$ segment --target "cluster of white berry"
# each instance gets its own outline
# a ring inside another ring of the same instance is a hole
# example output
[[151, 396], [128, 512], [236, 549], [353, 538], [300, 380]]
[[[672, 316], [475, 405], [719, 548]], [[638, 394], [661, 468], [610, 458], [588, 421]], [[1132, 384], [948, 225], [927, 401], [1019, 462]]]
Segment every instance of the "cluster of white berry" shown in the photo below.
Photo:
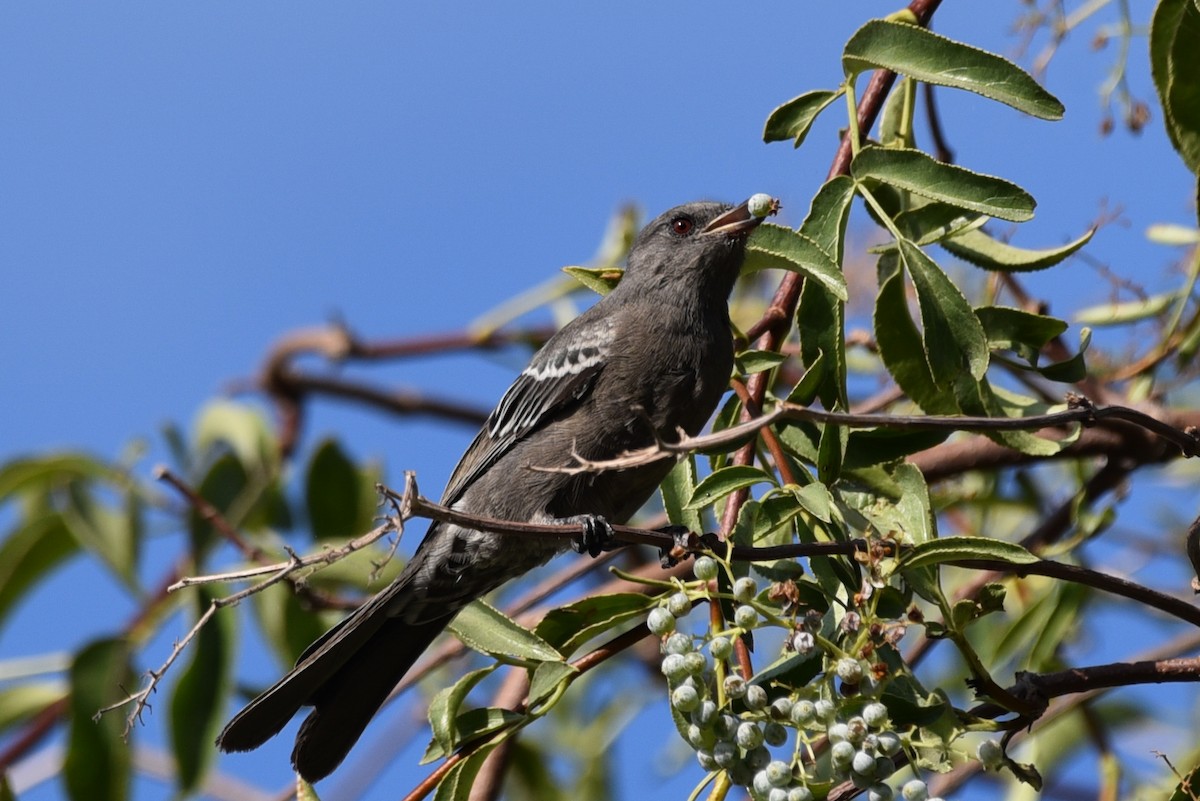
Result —
[[[833, 783], [848, 780], [865, 792], [869, 801], [890, 801], [897, 793], [888, 781], [896, 771], [895, 759], [904, 750], [905, 736], [890, 729], [887, 707], [879, 701], [843, 698], [833, 690], [833, 681], [819, 682], [797, 694], [771, 699], [766, 687], [746, 680], [730, 667], [736, 637], [759, 626], [764, 619], [757, 605], [757, 582], [744, 576], [732, 583], [732, 600], [735, 604], [731, 630], [697, 636], [677, 630], [677, 622], [691, 611], [694, 599], [681, 588], [650, 612], [646, 625], [663, 640], [661, 669], [670, 687], [670, 702], [683, 737], [696, 752], [698, 762], [707, 772], [723, 771], [732, 783], [747, 787], [755, 801], [812, 801], [815, 788], [822, 797]], [[859, 685], [865, 678], [861, 661], [842, 656], [828, 658], [827, 673], [847, 685]], [[898, 793], [907, 801], [942, 801], [929, 796], [925, 782], [917, 777], [903, 784]], [[711, 557], [699, 557], [694, 564], [694, 575], [705, 583], [717, 578], [721, 565]], [[811, 744], [823, 736], [827, 739], [829, 760], [801, 760], [802, 754], [813, 755]]]

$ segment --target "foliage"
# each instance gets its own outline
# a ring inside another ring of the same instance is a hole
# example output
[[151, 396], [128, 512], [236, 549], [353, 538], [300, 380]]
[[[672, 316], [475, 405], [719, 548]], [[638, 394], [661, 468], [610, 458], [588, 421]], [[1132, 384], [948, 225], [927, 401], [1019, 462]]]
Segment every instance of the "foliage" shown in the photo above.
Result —
[[[1064, 245], [1032, 249], [1007, 242], [994, 223], [1031, 220], [1036, 200], [1013, 181], [942, 160], [915, 139], [922, 86], [964, 91], [1050, 125], [1064, 109], [1029, 73], [1009, 60], [923, 28], [937, 3], [915, 2], [906, 13], [866, 22], [844, 45], [842, 85], [803, 92], [768, 114], [763, 139], [807, 146], [813, 122], [845, 105], [849, 136], [797, 229], [765, 224], [750, 240], [746, 273], [784, 269], [770, 305], [786, 314], [753, 321], [765, 282], [747, 280], [733, 315], [747, 321], [732, 392], [714, 420], [714, 438], [695, 441], [662, 487], [662, 517], [693, 532], [716, 526], [719, 536], [691, 539], [675, 565], [629, 564], [609, 583], [529, 616], [540, 599], [471, 606], [451, 630], [476, 656], [467, 674], [443, 680], [428, 706], [437, 799], [463, 799], [481, 781], [497, 787], [507, 766], [514, 792], [534, 797], [609, 797], [604, 749], [635, 703], [658, 702], [700, 767], [696, 790], [720, 799], [740, 786], [769, 801], [950, 794], [985, 770], [1038, 788], [1083, 747], [1107, 753], [1107, 737], [1147, 723], [1111, 689], [1139, 683], [1200, 680], [1200, 662], [1177, 658], [1198, 645], [1192, 629], [1154, 654], [1130, 654], [1113, 666], [1075, 663], [1068, 642], [1085, 617], [1108, 616], [1120, 596], [1128, 614], [1200, 624], [1191, 604], [1090, 568], [1091, 545], [1114, 530], [1113, 492], [1138, 473], [1195, 452], [1190, 427], [1200, 425], [1200, 411], [1169, 405], [1166, 392], [1194, 378], [1200, 314], [1192, 292], [1200, 259], [1195, 230], [1159, 230], [1162, 242], [1188, 245], [1186, 275], [1172, 292], [1083, 312], [1080, 319], [1139, 337], [1149, 321], [1156, 335], [1133, 361], [1090, 347], [1091, 335], [1045, 313], [1019, 283], [1023, 273], [1051, 269], [1089, 247], [1095, 227]], [[65, 674], [39, 670], [0, 692], [0, 729], [15, 736], [0, 758], [4, 770], [57, 725], [68, 731], [62, 782], [69, 798], [127, 798], [138, 734], [103, 706], [141, 717], [149, 692], [165, 681], [169, 701], [152, 713], [168, 717], [179, 796], [198, 795], [216, 766], [212, 739], [237, 692], [235, 601], [249, 605], [261, 635], [284, 660], [292, 660], [343, 611], [398, 570], [375, 530], [377, 473], [331, 440], [294, 454], [305, 399], [330, 389], [287, 363], [300, 351], [277, 358], [265, 388], [282, 412], [278, 427], [244, 404], [210, 404], [191, 435], [167, 432], [176, 463], [152, 482], [138, 467], [73, 453], [42, 454], [0, 465], [0, 498], [16, 522], [0, 544], [0, 626], [53, 570], [69, 560], [93, 559], [142, 604], [137, 618], [81, 647]], [[1150, 25], [1149, 54], [1167, 131], [1187, 170], [1197, 172], [1200, 6], [1188, 0], [1161, 0]], [[646, 640], [660, 683], [652, 693], [597, 693], [590, 678]], [[846, 275], [848, 218], [858, 208], [882, 237], [873, 248], [875, 288]], [[617, 282], [633, 222], [625, 217], [599, 265], [569, 268], [570, 279], [601, 293]], [[148, 586], [139, 578], [149, 530], [175, 532], [181, 557], [168, 580]], [[1143, 783], [1107, 774], [1094, 780], [1126, 798], [1178, 783], [1174, 798], [1196, 797], [1165, 771]], [[168, 620], [179, 614], [204, 622], [167, 658], [146, 645]], [[504, 332], [492, 323], [456, 344], [465, 348], [538, 341], [538, 332]], [[230, 596], [223, 584], [173, 585], [184, 577], [245, 567], [250, 589]], [[987, 272], [981, 289], [969, 290], [947, 270], [946, 253]], [[313, 347], [333, 359], [367, 350], [337, 329]], [[872, 298], [868, 337], [849, 338], [850, 302]], [[325, 552], [297, 562], [283, 536], [300, 529]], [[577, 761], [572, 781], [553, 775], [540, 754]], [[885, 380], [889, 390], [862, 409], [866, 377]], [[516, 675], [483, 707], [474, 701], [499, 675]], [[164, 663], [137, 693], [130, 678], [141, 665]], [[1197, 776], [1196, 754], [1183, 752], [1179, 776]], [[1105, 416], [1106, 409], [1137, 404], [1139, 415]], [[584, 572], [571, 565], [557, 589]], [[1181, 562], [1177, 537], [1167, 557]], [[450, 417], [470, 411], [427, 408]]]

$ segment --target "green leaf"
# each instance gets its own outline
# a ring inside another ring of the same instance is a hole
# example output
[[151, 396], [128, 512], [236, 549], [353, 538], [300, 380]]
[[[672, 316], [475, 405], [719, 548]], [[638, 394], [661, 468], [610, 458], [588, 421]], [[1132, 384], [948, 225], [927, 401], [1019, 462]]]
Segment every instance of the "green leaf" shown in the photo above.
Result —
[[[848, 436], [848, 429], [842, 426], [826, 423], [822, 429], [818, 450], [816, 466], [819, 481], [826, 485], [835, 483], [840, 478]], [[835, 407], [835, 411], [845, 411], [839, 407]]]
[[460, 713], [463, 702], [478, 683], [491, 674], [498, 665], [494, 664], [484, 668], [469, 672], [452, 685], [437, 692], [429, 704], [428, 718], [434, 740], [445, 754], [452, 753], [460, 742], [459, 733], [455, 727], [455, 723]]
[[1039, 563], [1040, 559], [1018, 544], [982, 537], [955, 536], [936, 539], [920, 543], [901, 559], [905, 568], [913, 568], [969, 560], [981, 560], [998, 561], [1015, 565]]
[[897, 461], [909, 455], [926, 450], [946, 440], [951, 432], [934, 430], [928, 431], [903, 431], [887, 428], [853, 430], [850, 434], [843, 468], [851, 470]]
[[605, 595], [588, 597], [548, 612], [535, 629], [536, 634], [561, 653], [569, 655], [585, 643], [614, 628], [635, 620], [640, 620], [656, 603], [653, 598], [643, 593], [614, 593]]
[[31, 682], [27, 681], [0, 688], [0, 733], [5, 731], [28, 720], [51, 705], [57, 703], [67, 696], [67, 687], [64, 681]]
[[1015, 247], [995, 239], [981, 230], [967, 230], [950, 238], [938, 241], [940, 245], [954, 255], [978, 267], [988, 270], [1006, 272], [1024, 272], [1040, 270], [1056, 265], [1075, 253], [1090, 241], [1096, 230], [1094, 226], [1078, 239], [1057, 248], [1033, 250]]
[[705, 477], [695, 489], [685, 508], [692, 509], [699, 509], [710, 505], [735, 491], [761, 483], [775, 483], [774, 477], [760, 468], [749, 465], [735, 465], [720, 469]]
[[839, 267], [818, 244], [803, 234], [786, 227], [763, 222], [756, 228], [747, 241], [743, 272], [774, 268], [798, 272], [820, 283], [832, 294], [844, 302], [848, 297], [845, 279]]
[[884, 68], [927, 83], [965, 90], [1002, 103], [1032, 116], [1048, 120], [1061, 119], [1064, 106], [1018, 66], [1000, 56], [950, 39], [913, 25], [883, 20], [871, 20], [856, 32], [845, 45], [842, 58], [845, 74], [853, 76], [872, 68]]
[[1173, 145], [1192, 174], [1200, 174], [1200, 59], [1196, 58], [1196, 44], [1200, 39], [1200, 12], [1195, 3], [1188, 0], [1160, 0], [1153, 15], [1150, 28], [1150, 53], [1153, 79], [1163, 108], [1165, 126]]
[[316, 613], [302, 605], [289, 584], [277, 582], [252, 596], [251, 605], [259, 626], [268, 644], [276, 654], [283, 665], [290, 667], [310, 644], [336, 623], [340, 616], [335, 612]]
[[[190, 646], [191, 660], [176, 682], [170, 701], [170, 738], [176, 765], [179, 790], [185, 794], [197, 790], [217, 755], [212, 746], [224, 719], [225, 702], [231, 689], [236, 630], [234, 616], [219, 613], [212, 616], [200, 630]], [[193, 608], [198, 616], [206, 612], [215, 597], [210, 586], [197, 586], [188, 591], [194, 598]]]
[[136, 514], [130, 515], [101, 503], [92, 493], [90, 486], [80, 482], [73, 482], [68, 486], [67, 501], [62, 512], [62, 517], [70, 532], [81, 546], [97, 555], [127, 587], [136, 588], [137, 584], [136, 570], [139, 560], [141, 540], [140, 522]]
[[376, 498], [373, 478], [364, 474], [345, 453], [336, 440], [326, 439], [318, 445], [309, 464], [305, 485], [307, 510], [314, 540], [348, 539], [370, 529], [376, 510]]
[[539, 705], [555, 694], [561, 686], [568, 685], [581, 674], [578, 668], [563, 662], [541, 662], [534, 668], [528, 695], [529, 708], [542, 712], [546, 710], [538, 709]]
[[489, 744], [481, 747], [451, 768], [439, 783], [432, 801], [470, 801], [474, 784], [479, 772], [487, 758], [494, 748], [496, 744]]
[[784, 103], [771, 112], [764, 127], [763, 142], [781, 141], [794, 138], [794, 147], [799, 147], [803, 142], [817, 116], [845, 91], [840, 89], [836, 91], [824, 90], [810, 91]]
[[85, 454], [69, 452], [36, 457], [15, 459], [4, 464], [0, 469], [0, 502], [15, 494], [39, 492], [44, 493], [77, 480], [96, 480], [119, 483], [126, 479], [120, 470]]
[[1075, 315], [1075, 321], [1080, 324], [1090, 326], [1122, 325], [1147, 320], [1155, 319], [1179, 299], [1179, 291], [1174, 291], [1127, 302], [1105, 304], [1091, 307], [1078, 311]]
[[989, 360], [989, 350], [983, 328], [965, 296], [949, 279], [939, 266], [918, 247], [903, 239], [898, 242], [901, 258], [914, 283], [921, 312], [925, 352], [935, 381], [941, 388], [951, 386], [965, 370], [976, 379], [981, 379], [986, 372]]
[[817, 396], [819, 390], [825, 379], [827, 362], [824, 353], [819, 352], [804, 374], [791, 390], [785, 400], [789, 403], [805, 406], [809, 406]]
[[875, 339], [883, 362], [889, 373], [906, 395], [926, 412], [932, 414], [953, 414], [959, 410], [950, 395], [939, 391], [926, 358], [920, 333], [913, 320], [908, 305], [902, 271], [889, 268], [898, 261], [898, 254], [894, 251], [880, 256], [881, 272], [886, 273], [876, 297], [874, 316]]
[[987, 306], [974, 309], [984, 329], [989, 345], [994, 348], [1021, 351], [1023, 356], [1028, 355], [1035, 357], [1038, 350], [1067, 330], [1067, 323], [1057, 318], [1008, 307]]
[[585, 287], [603, 296], [608, 294], [619, 282], [623, 274], [623, 270], [617, 267], [609, 266], [597, 268], [588, 268], [576, 266], [562, 267], [563, 272], [575, 279]]
[[851, 175], [859, 181], [875, 181], [962, 209], [1014, 222], [1022, 222], [1032, 219], [1036, 204], [1033, 198], [1019, 186], [1001, 178], [971, 171], [955, 165], [945, 164], [918, 150], [867, 146], [861, 149], [851, 164]]
[[[213, 461], [207, 471], [198, 483], [197, 493], [232, 524], [236, 525], [235, 520], [230, 520], [228, 512], [236, 507], [249, 485], [246, 469], [242, 461], [233, 453], [224, 453]], [[192, 549], [198, 561], [204, 562], [205, 556], [224, 539], [212, 522], [193, 507], [189, 507], [188, 518]]]
[[[460, 714], [454, 724], [458, 734], [458, 747], [488, 736], [504, 729], [512, 729], [528, 720], [527, 716], [504, 709], [493, 707], [469, 709]], [[448, 755], [435, 740], [431, 740], [421, 760], [422, 765], [444, 757]]]
[[95, 719], [98, 710], [117, 702], [133, 688], [136, 681], [131, 667], [129, 643], [118, 639], [101, 639], [86, 645], [77, 655], [69, 675], [71, 689], [66, 754], [63, 766], [63, 775], [68, 797], [73, 801], [123, 801], [129, 797], [133, 748], [123, 740], [125, 710], [115, 710]]
[[260, 411], [246, 404], [223, 400], [210, 402], [202, 409], [194, 426], [195, 451], [204, 453], [224, 445], [232, 451], [250, 474], [261, 472], [273, 474], [277, 471], [278, 451], [270, 427]]
[[508, 661], [516, 661], [525, 663], [539, 661], [562, 661], [561, 654], [533, 632], [517, 623], [493, 607], [477, 599], [464, 608], [454, 619], [448, 627], [465, 645], [483, 654]]
[[700, 533], [703, 529], [703, 522], [700, 513], [685, 506], [692, 496], [697, 481], [695, 457], [691, 454], [677, 462], [660, 486], [664, 509], [671, 525], [685, 526], [689, 531]]
[[818, 245], [824, 253], [828, 254], [835, 264], [841, 264], [844, 248], [845, 233], [852, 201], [855, 196], [855, 182], [847, 175], [839, 175], [824, 183], [811, 202], [808, 213], [800, 227], [800, 232]]
[[773, 369], [785, 361], [787, 357], [783, 354], [773, 351], [747, 350], [737, 354], [736, 358], [739, 372], [744, 375], [748, 375]]
[[60, 514], [50, 513], [25, 522], [0, 542], [0, 628], [10, 611], [18, 605], [25, 593], [51, 574], [55, 568], [78, 551], [77, 541], [71, 534]]
[[900, 232], [907, 238], [920, 246], [943, 242], [947, 239], [976, 229], [985, 224], [989, 218], [985, 215], [975, 212], [965, 211], [958, 207], [940, 202], [928, 201], [923, 198], [913, 198], [913, 206], [896, 215], [894, 222]]

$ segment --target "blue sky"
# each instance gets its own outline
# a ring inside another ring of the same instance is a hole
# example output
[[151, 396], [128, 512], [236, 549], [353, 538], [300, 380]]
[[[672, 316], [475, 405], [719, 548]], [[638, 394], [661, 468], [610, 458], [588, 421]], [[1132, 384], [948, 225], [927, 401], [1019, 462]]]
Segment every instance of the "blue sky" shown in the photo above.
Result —
[[[841, 110], [832, 108], [801, 149], [761, 143], [761, 126], [771, 108], [805, 90], [837, 86], [840, 46], [859, 24], [896, 6], [865, 1], [856, 3], [726, 4], [530, 4], [100, 3], [8, 3], [0, 27], [0, 421], [0, 457], [73, 446], [112, 458], [136, 436], [150, 440], [145, 472], [163, 454], [157, 431], [166, 420], [187, 426], [208, 399], [253, 371], [280, 333], [340, 317], [365, 338], [457, 330], [502, 300], [592, 256], [613, 210], [632, 200], [650, 214], [699, 196], [737, 201], [762, 190], [783, 198], [786, 222], [798, 223], [832, 156]], [[1154, 287], [1177, 254], [1145, 244], [1143, 229], [1155, 221], [1192, 222], [1188, 175], [1168, 150], [1157, 120], [1138, 139], [1120, 130], [1103, 139], [1096, 92], [1116, 52], [1088, 49], [1089, 26], [1050, 68], [1047, 85], [1068, 107], [1065, 121], [1044, 124], [973, 96], [941, 91], [939, 99], [960, 164], [1016, 180], [1039, 199], [1038, 218], [1020, 230], [1017, 243], [1046, 247], [1075, 237], [1105, 208], [1124, 208], [1125, 221], [1101, 231], [1094, 246], [1114, 271]], [[434, 496], [472, 432], [438, 431], [321, 403], [310, 419], [308, 438], [336, 433], [359, 458], [377, 457], [392, 471], [415, 468]], [[523, 355], [453, 357], [375, 371], [379, 382], [410, 385], [490, 406], [522, 363]], [[1020, 4], [948, 0], [935, 19], [939, 32], [1010, 54], [1018, 41], [1007, 32]], [[65, 579], [30, 600], [30, 614], [3, 634], [5, 657], [70, 647], [99, 624], [46, 631], [36, 610], [73, 590]], [[1029, 282], [1054, 300], [1055, 314], [1107, 299], [1111, 288], [1080, 262]], [[259, 763], [230, 766], [241, 776], [286, 774], [282, 747]], [[1141, 97], [1152, 99], [1142, 41], [1135, 41], [1130, 76]], [[90, 610], [123, 621], [129, 606], [111, 590], [113, 610]], [[56, 798], [56, 788], [44, 786], [34, 798]], [[143, 798], [167, 797], [150, 786]]]

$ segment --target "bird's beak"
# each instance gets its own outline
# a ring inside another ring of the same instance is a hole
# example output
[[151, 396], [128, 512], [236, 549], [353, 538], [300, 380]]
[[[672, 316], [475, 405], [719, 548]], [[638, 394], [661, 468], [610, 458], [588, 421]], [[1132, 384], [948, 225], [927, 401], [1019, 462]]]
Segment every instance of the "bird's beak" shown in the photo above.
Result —
[[748, 200], [722, 214], [713, 220], [701, 231], [705, 234], [723, 234], [731, 238], [737, 238], [746, 236], [762, 222], [765, 217], [756, 217], [749, 212]]

